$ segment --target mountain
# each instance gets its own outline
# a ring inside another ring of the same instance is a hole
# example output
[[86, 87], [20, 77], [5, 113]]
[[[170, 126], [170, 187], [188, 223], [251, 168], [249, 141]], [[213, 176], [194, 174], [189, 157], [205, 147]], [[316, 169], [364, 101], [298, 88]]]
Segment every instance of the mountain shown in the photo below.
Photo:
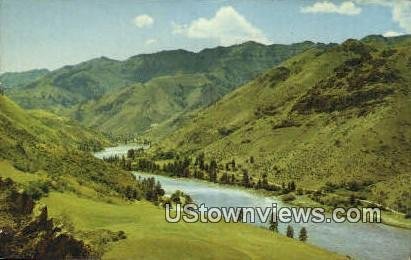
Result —
[[[186, 223], [170, 224], [164, 220], [164, 209], [138, 197], [150, 193], [143, 188], [149, 186], [147, 182], [136, 180], [132, 174], [95, 158], [85, 149], [88, 145], [108, 145], [104, 137], [93, 131], [82, 128], [75, 123], [47, 112], [39, 111], [25, 111], [8, 98], [0, 94], [0, 258], [58, 259], [69, 258], [120, 258], [129, 259], [174, 257], [201, 258], [207, 250], [214, 257], [225, 257], [240, 256], [258, 258], [268, 258], [274, 255], [285, 258], [326, 259], [343, 259], [339, 256], [316, 247], [252, 225], [233, 223], [206, 224], [202, 223]], [[244, 234], [254, 242], [241, 238], [233, 240], [239, 234]], [[168, 250], [159, 250], [159, 241]]]
[[4, 88], [8, 89], [12, 89], [12, 88], [24, 86], [39, 79], [45, 75], [50, 71], [46, 69], [35, 69], [37, 70], [33, 70], [22, 72], [7, 72], [0, 75], [0, 81], [3, 85]]
[[[331, 48], [313, 48], [293, 57], [225, 96], [216, 103], [205, 109], [191, 115], [190, 119], [184, 121], [179, 129], [157, 144], [158, 151], [173, 151], [190, 155], [205, 152], [206, 158], [215, 159], [222, 165], [234, 160], [248, 170], [256, 181], [266, 174], [271, 182], [278, 184], [294, 180], [300, 188], [319, 189], [325, 186], [344, 189], [354, 183], [359, 192], [355, 194], [405, 212], [410, 206], [409, 188], [411, 184], [411, 127], [411, 101], [410, 97], [411, 75], [411, 35], [393, 38], [385, 38], [381, 36], [372, 36], [359, 40], [349, 40]], [[250, 164], [251, 156], [255, 162]]]
[[[188, 112], [211, 104], [236, 87], [255, 77], [261, 72], [293, 56], [317, 45], [311, 42], [306, 42], [289, 45], [264, 45], [253, 42], [247, 42], [242, 44], [229, 47], [219, 47], [211, 49], [206, 49], [197, 53], [182, 50], [164, 51], [158, 53], [137, 55], [124, 61], [112, 60], [104, 57], [92, 60], [73, 66], [67, 66], [51, 72], [41, 79], [9, 93], [12, 98], [22, 106], [26, 108], [40, 108], [50, 110], [64, 115], [68, 115], [86, 125], [101, 130], [118, 134], [141, 133], [167, 120], [171, 121], [179, 118]], [[161, 128], [166, 132], [171, 126]]]
[[[73, 190], [80, 183], [89, 189], [95, 189], [108, 194], [121, 194], [121, 191], [127, 183], [132, 183], [134, 178], [130, 174], [108, 166], [92, 156], [89, 152], [110, 144], [105, 137], [93, 130], [86, 129], [71, 121], [44, 111], [34, 111], [28, 112], [22, 109], [6, 96], [0, 96], [0, 166], [5, 167], [9, 165], [22, 172], [37, 174], [53, 182], [53, 186], [58, 190]], [[13, 175], [8, 177], [18, 178], [24, 175]]]

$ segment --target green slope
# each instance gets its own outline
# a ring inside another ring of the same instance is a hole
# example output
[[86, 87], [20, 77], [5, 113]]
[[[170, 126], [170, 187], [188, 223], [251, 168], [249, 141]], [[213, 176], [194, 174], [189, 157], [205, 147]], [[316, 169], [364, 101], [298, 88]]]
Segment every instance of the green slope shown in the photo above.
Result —
[[7, 72], [0, 75], [0, 81], [3, 85], [3, 87], [7, 89], [11, 89], [17, 87], [22, 87], [35, 81], [39, 79], [45, 75], [50, 71], [46, 69], [35, 69], [37, 70], [33, 70], [22, 72]]
[[[42, 111], [26, 112], [5, 96], [0, 96], [0, 186], [0, 229], [18, 233], [10, 238], [1, 236], [0, 257], [11, 257], [4, 252], [13, 253], [15, 258], [53, 254], [65, 256], [66, 252], [76, 252], [75, 246], [83, 249], [83, 240], [92, 257], [101, 257], [110, 259], [153, 258], [160, 257], [174, 259], [178, 257], [193, 258], [224, 257], [240, 259], [257, 258], [339, 259], [339, 256], [307, 244], [278, 235], [266, 230], [243, 224], [169, 224], [165, 222], [163, 212], [160, 208], [146, 201], [135, 202], [123, 199], [125, 187], [136, 182], [131, 173], [123, 171], [94, 158], [90, 153], [79, 151], [77, 145], [92, 141], [107, 144], [103, 137], [92, 131], [84, 129], [65, 119]], [[36, 204], [35, 212], [42, 208], [41, 214], [36, 217], [32, 215], [33, 203], [32, 198], [39, 199], [35, 191], [40, 189], [44, 192]], [[37, 251], [47, 247], [54, 244], [54, 251]], [[11, 178], [16, 184], [12, 183], [5, 178]], [[43, 189], [46, 184], [48, 193]], [[47, 211], [42, 207], [47, 205]]]
[[[355, 180], [364, 186], [362, 196], [404, 212], [410, 207], [409, 192], [411, 185], [410, 142], [411, 106], [409, 93], [411, 82], [411, 36], [386, 39], [378, 36], [366, 37], [363, 41], [350, 40], [333, 48], [320, 50], [316, 49], [309, 50], [288, 60], [278, 67], [272, 69], [229, 94], [214, 105], [193, 115], [179, 130], [161, 142], [157, 147], [164, 150], [175, 150], [183, 153], [194, 154], [204, 150], [207, 157], [217, 159], [222, 165], [234, 159], [248, 169], [256, 181], [266, 173], [270, 181], [278, 184], [292, 180], [296, 181], [299, 187], [318, 189], [327, 183], [344, 188], [348, 182]], [[250, 156], [255, 158], [255, 164], [248, 163]]]
[[[253, 78], [263, 71], [277, 64], [294, 55], [317, 45], [311, 42], [306, 42], [289, 45], [271, 45], [267, 46], [253, 42], [248, 42], [243, 44], [226, 47], [207, 49], [197, 53], [181, 50], [167, 51], [151, 54], [138, 55], [123, 61], [118, 61], [102, 58], [92, 60], [73, 66], [67, 66], [52, 72], [39, 80], [22, 88], [9, 92], [13, 99], [25, 108], [42, 108], [70, 116], [88, 126], [92, 126], [101, 130], [117, 134], [140, 133], [149, 129], [154, 125], [177, 118], [196, 108], [203, 107], [211, 104], [236, 87]], [[172, 126], [168, 125], [161, 128], [158, 132], [166, 132]]]

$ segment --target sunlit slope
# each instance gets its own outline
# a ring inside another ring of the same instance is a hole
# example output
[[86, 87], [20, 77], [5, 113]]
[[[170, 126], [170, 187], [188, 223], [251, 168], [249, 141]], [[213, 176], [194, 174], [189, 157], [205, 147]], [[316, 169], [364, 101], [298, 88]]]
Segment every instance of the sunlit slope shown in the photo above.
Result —
[[[93, 133], [73, 125], [54, 115], [41, 111], [27, 112], [23, 110], [6, 97], [0, 95], [0, 178], [10, 178], [21, 188], [33, 187], [33, 183], [43, 183], [48, 186], [49, 192], [41, 198], [38, 207], [47, 206], [49, 215], [64, 231], [92, 246], [93, 250], [107, 259], [130, 258], [198, 258], [219, 257], [240, 259], [253, 258], [275, 258], [338, 259], [337, 255], [307, 244], [275, 234], [268, 230], [244, 224], [171, 224], [165, 222], [163, 209], [148, 202], [132, 202], [124, 200], [121, 192], [124, 187], [133, 183], [132, 175], [115, 168], [95, 158], [89, 153], [78, 151], [77, 144]], [[109, 234], [115, 234], [120, 231], [125, 232], [126, 239], [113, 241]]]
[[[391, 39], [387, 45], [378, 36], [374, 41], [369, 37], [361, 41], [349, 40], [337, 47], [324, 50], [310, 50], [291, 59], [231, 93], [215, 104], [192, 117], [175, 133], [161, 142], [159, 147], [190, 153], [204, 150], [208, 157], [217, 159], [224, 163], [234, 159], [244, 165], [258, 179], [263, 173], [267, 173], [270, 179], [280, 185], [283, 181], [296, 180], [300, 186], [317, 188], [327, 182], [339, 183], [347, 180], [371, 181], [372, 195], [376, 202], [382, 200], [389, 205], [394, 205], [411, 186], [411, 151], [410, 146], [411, 103], [409, 93], [411, 81], [411, 49], [410, 36]], [[256, 159], [254, 164], [246, 164], [251, 155]], [[388, 193], [387, 198], [379, 198], [380, 191]]]
[[57, 218], [64, 216], [69, 217], [77, 230], [110, 230], [114, 231], [123, 230], [127, 235], [127, 239], [112, 244], [105, 248], [106, 252], [102, 258], [107, 259], [139, 259], [143, 258], [154, 259], [234, 259], [343, 259], [344, 258], [305, 243], [297, 241], [264, 229], [245, 224], [231, 223], [208, 224], [196, 223], [192, 224], [180, 223], [166, 223], [164, 215], [164, 210], [146, 202], [128, 203], [123, 202], [111, 203], [77, 197], [70, 194], [63, 194], [54, 193], [41, 201], [50, 207], [50, 215]]
[[[132, 175], [108, 165], [92, 156], [89, 151], [110, 144], [107, 140], [97, 132], [85, 129], [65, 119], [43, 111], [26, 112], [5, 96], [0, 96], [0, 165], [6, 169], [16, 168], [23, 174], [35, 176], [40, 176], [55, 189], [65, 191], [76, 191], [79, 185], [85, 188], [108, 194], [115, 194], [128, 185], [134, 181]], [[25, 176], [15, 176], [8, 174], [12, 170], [5, 170], [0, 176], [10, 177], [14, 180], [25, 179]]]
[[[253, 42], [248, 42], [239, 45], [206, 49], [197, 53], [181, 50], [166, 51], [150, 54], [138, 55], [123, 61], [112, 60], [104, 57], [87, 61], [77, 65], [64, 67], [49, 73], [40, 79], [21, 88], [9, 91], [9, 95], [19, 104], [26, 108], [41, 108], [70, 116], [88, 126], [92, 126], [104, 131], [119, 134], [140, 133], [148, 130], [151, 126], [185, 113], [199, 107], [204, 107], [211, 104], [236, 87], [253, 78], [263, 71], [298, 53], [318, 45], [311, 42], [306, 42], [289, 45], [264, 45]], [[124, 124], [125, 120], [131, 124]]]

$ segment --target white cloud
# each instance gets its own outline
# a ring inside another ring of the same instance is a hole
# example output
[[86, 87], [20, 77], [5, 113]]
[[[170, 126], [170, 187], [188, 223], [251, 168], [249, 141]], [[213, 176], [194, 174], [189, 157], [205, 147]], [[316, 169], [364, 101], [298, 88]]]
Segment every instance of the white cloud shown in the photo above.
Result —
[[301, 10], [302, 13], [336, 13], [342, 15], [357, 15], [361, 13], [362, 9], [354, 4], [352, 1], [346, 1], [340, 4], [340, 5], [327, 1], [322, 1], [324, 2], [317, 2], [315, 3], [311, 6], [302, 7]]
[[399, 25], [401, 27], [408, 33], [411, 33], [411, 1], [398, 1], [393, 4], [392, 14], [393, 16], [393, 20], [396, 21]]
[[384, 33], [383, 36], [386, 37], [393, 37], [403, 35], [403, 33], [394, 31], [388, 31]]
[[199, 18], [193, 21], [189, 24], [179, 24], [173, 23], [173, 33], [183, 35], [189, 38], [198, 39], [211, 39], [217, 41], [224, 46], [245, 42], [250, 40], [266, 44], [270, 44], [271, 42], [264, 34], [261, 30], [252, 25], [245, 17], [240, 14], [231, 6], [226, 6], [220, 8], [212, 18]]
[[395, 22], [397, 22], [400, 27], [405, 30], [406, 33], [411, 33], [411, 1], [409, 0], [390, 0], [392, 1], [386, 0], [355, 0], [356, 3], [362, 5], [378, 5], [386, 7], [391, 7], [392, 9], [392, 17]]
[[157, 39], [151, 38], [149, 40], [148, 38], [145, 42], [146, 45], [152, 45], [157, 43], [158, 42]]
[[141, 15], [137, 16], [133, 19], [134, 24], [139, 28], [141, 28], [149, 26], [153, 24], [154, 23], [154, 19], [150, 16], [146, 14]]

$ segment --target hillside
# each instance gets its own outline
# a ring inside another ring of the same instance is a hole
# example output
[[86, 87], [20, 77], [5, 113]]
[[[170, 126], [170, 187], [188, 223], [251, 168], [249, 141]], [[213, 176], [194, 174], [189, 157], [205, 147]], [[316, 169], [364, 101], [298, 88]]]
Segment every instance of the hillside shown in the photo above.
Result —
[[[409, 94], [411, 83], [411, 36], [385, 38], [381, 36], [369, 36], [360, 41], [350, 39], [338, 46], [326, 49], [311, 49], [288, 60], [227, 95], [215, 104], [195, 114], [183, 123], [182, 127], [157, 145], [157, 151], [176, 151], [183, 154], [197, 155], [204, 150], [207, 159], [216, 159], [221, 166], [220, 173], [224, 171], [222, 167], [233, 160], [249, 171], [255, 182], [267, 173], [269, 181], [280, 185], [285, 182], [295, 181], [298, 187], [313, 189], [328, 187], [346, 194], [351, 194], [384, 204], [403, 212], [410, 207], [411, 167], [411, 144], [411, 102]], [[355, 182], [355, 188], [346, 188]]]
[[[307, 244], [293, 240], [266, 230], [243, 224], [184, 224], [169, 224], [164, 221], [164, 210], [140, 197], [136, 200], [130, 200], [130, 192], [138, 196], [145, 192], [140, 182], [135, 180], [132, 175], [93, 157], [89, 152], [78, 149], [89, 147], [84, 144], [107, 144], [104, 138], [96, 133], [78, 126], [54, 115], [40, 111], [28, 112], [23, 110], [5, 96], [0, 96], [0, 227], [0, 257], [13, 258], [46, 258], [50, 259], [87, 257], [112, 259], [120, 256], [124, 258], [161, 257], [174, 258], [180, 256], [204, 258], [204, 252], [217, 256], [246, 258], [250, 256], [264, 258], [273, 256], [312, 259], [340, 259], [339, 256]], [[237, 234], [246, 234], [247, 240]], [[249, 243], [248, 238], [253, 238], [253, 242]], [[158, 250], [159, 246], [167, 250]], [[260, 250], [263, 245], [267, 250]]]
[[3, 87], [7, 89], [11, 89], [17, 87], [21, 87], [31, 83], [39, 79], [45, 75], [49, 72], [47, 69], [35, 69], [37, 70], [33, 70], [22, 72], [7, 72], [0, 75], [0, 81], [3, 85]]
[[[158, 53], [138, 55], [123, 61], [112, 60], [104, 57], [88, 61], [72, 66], [67, 66], [51, 72], [44, 77], [24, 87], [9, 92], [10, 97], [25, 108], [40, 108], [70, 116], [85, 125], [107, 132], [118, 134], [141, 133], [166, 120], [172, 121], [197, 108], [202, 108], [211, 104], [236, 87], [255, 77], [261, 72], [287, 59], [292, 56], [317, 45], [311, 42], [306, 42], [289, 45], [272, 45], [266, 46], [252, 41], [238, 45], [206, 49], [197, 53], [182, 50], [164, 51]], [[168, 125], [161, 128], [160, 133], [167, 131], [172, 126]]]

